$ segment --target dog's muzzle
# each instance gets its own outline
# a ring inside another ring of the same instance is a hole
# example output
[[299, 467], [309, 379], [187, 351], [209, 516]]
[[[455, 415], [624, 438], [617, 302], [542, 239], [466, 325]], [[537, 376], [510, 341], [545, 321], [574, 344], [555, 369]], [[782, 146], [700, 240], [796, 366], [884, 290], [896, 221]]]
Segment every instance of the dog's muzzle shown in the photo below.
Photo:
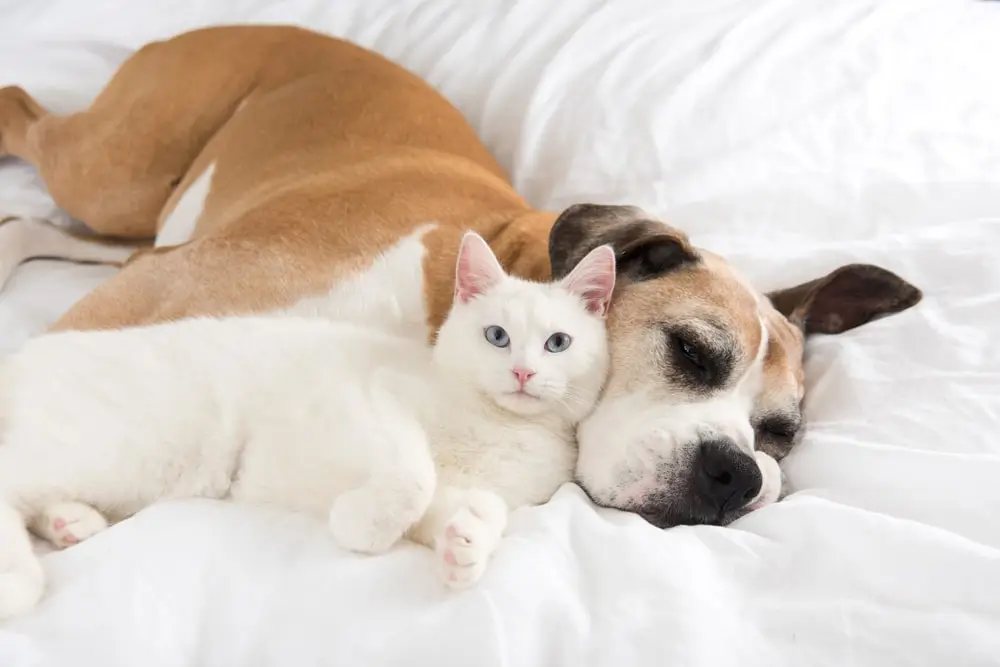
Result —
[[673, 469], [667, 478], [661, 480], [662, 490], [643, 499], [637, 507], [630, 508], [657, 527], [664, 528], [680, 525], [695, 525], [702, 524], [725, 525], [747, 513], [749, 504], [760, 495], [763, 484], [763, 476], [755, 458], [725, 438], [699, 442], [681, 470]]

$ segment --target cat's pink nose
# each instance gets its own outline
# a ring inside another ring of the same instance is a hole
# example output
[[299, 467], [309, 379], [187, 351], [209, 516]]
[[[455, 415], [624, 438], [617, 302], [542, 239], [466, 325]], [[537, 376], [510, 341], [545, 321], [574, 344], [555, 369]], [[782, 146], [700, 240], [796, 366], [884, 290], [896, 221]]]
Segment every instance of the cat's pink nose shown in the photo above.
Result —
[[535, 374], [535, 372], [524, 368], [514, 367], [512, 371], [518, 381], [521, 390], [523, 390], [527, 381], [531, 379]]

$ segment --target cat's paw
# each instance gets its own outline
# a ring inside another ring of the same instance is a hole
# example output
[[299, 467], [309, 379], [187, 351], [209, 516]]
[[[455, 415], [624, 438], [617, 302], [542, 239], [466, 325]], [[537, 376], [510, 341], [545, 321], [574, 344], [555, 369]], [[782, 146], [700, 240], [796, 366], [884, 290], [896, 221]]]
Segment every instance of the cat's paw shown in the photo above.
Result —
[[44, 592], [44, 572], [38, 559], [30, 553], [13, 555], [9, 553], [0, 555], [0, 620], [16, 617], [32, 610], [40, 600]]
[[506, 524], [507, 512], [505, 503], [497, 495], [487, 492], [470, 492], [468, 499], [451, 517], [444, 525], [443, 533], [436, 539], [436, 549], [443, 568], [445, 583], [452, 588], [463, 588], [473, 585], [481, 579], [488, 563], [499, 543]]
[[32, 530], [37, 534], [59, 548], [64, 548], [81, 542], [108, 527], [108, 523], [104, 516], [88, 505], [76, 502], [64, 502], [50, 505], [32, 520]]
[[335, 500], [329, 514], [329, 526], [339, 546], [352, 551], [369, 554], [378, 554], [386, 552], [402, 538], [404, 533], [416, 519], [407, 512], [396, 511], [377, 490], [367, 487], [363, 487], [343, 493]]
[[761, 489], [756, 498], [747, 505], [747, 509], [753, 511], [771, 504], [777, 501], [781, 492], [782, 473], [780, 467], [773, 457], [759, 451], [754, 454], [762, 476], [762, 484]]

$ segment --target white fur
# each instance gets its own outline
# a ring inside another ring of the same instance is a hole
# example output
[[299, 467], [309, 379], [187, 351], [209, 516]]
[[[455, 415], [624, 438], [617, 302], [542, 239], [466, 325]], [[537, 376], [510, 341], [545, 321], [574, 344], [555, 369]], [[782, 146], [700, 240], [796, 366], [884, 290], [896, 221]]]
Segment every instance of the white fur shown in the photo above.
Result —
[[[432, 351], [420, 338], [387, 334], [361, 325], [290, 316], [196, 319], [117, 331], [52, 333], [33, 340], [0, 367], [0, 615], [10, 616], [31, 609], [43, 593], [42, 571], [30, 547], [25, 525], [62, 547], [104, 529], [106, 520], [128, 516], [161, 499], [196, 496], [266, 503], [327, 518], [334, 536], [346, 549], [381, 552], [405, 535], [438, 549], [447, 582], [458, 587], [479, 579], [503, 531], [508, 508], [543, 502], [571, 477], [574, 463], [573, 428], [597, 400], [608, 364], [603, 320], [592, 304], [610, 297], [615, 265], [609, 248], [595, 250], [559, 285], [534, 284], [501, 275], [474, 298], [455, 304]], [[542, 355], [543, 342], [555, 331], [571, 334], [574, 342], [563, 352]], [[536, 372], [519, 396], [510, 370], [513, 363], [530, 364]], [[500, 349], [485, 340], [484, 327], [501, 325], [510, 332], [510, 346]], [[482, 240], [470, 234], [462, 250]]]
[[760, 492], [747, 506], [747, 510], [756, 510], [776, 502], [780, 495], [782, 488], [782, 475], [780, 467], [773, 458], [765, 453], [759, 451], [755, 453], [755, 458], [761, 471], [763, 480]]
[[107, 519], [92, 507], [78, 502], [60, 502], [45, 507], [43, 511], [32, 518], [30, 525], [31, 530], [57, 547], [64, 548], [83, 541], [108, 527]]
[[372, 326], [382, 331], [424, 340], [427, 336], [423, 265], [426, 249], [422, 242], [423, 236], [436, 227], [432, 223], [419, 228], [377, 256], [365, 270], [338, 280], [326, 294], [304, 298], [291, 307], [275, 314], [308, 316], [348, 321]]
[[173, 210], [168, 216], [159, 230], [155, 240], [155, 247], [179, 245], [189, 241], [203, 212], [205, 203], [211, 189], [215, 167], [215, 163], [211, 163], [188, 187], [181, 196]]

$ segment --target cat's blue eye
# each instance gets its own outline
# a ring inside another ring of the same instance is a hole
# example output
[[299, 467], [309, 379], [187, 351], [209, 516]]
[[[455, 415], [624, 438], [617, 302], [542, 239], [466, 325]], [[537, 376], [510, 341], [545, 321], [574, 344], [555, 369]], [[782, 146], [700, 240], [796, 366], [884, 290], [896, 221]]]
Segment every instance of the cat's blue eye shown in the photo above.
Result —
[[485, 337], [489, 343], [499, 348], [506, 348], [510, 343], [509, 335], [507, 333], [502, 327], [495, 325], [491, 325], [484, 330]]
[[551, 335], [546, 341], [544, 346], [547, 351], [551, 353], [557, 353], [566, 350], [572, 344], [572, 338], [567, 334], [560, 332], [558, 332]]

